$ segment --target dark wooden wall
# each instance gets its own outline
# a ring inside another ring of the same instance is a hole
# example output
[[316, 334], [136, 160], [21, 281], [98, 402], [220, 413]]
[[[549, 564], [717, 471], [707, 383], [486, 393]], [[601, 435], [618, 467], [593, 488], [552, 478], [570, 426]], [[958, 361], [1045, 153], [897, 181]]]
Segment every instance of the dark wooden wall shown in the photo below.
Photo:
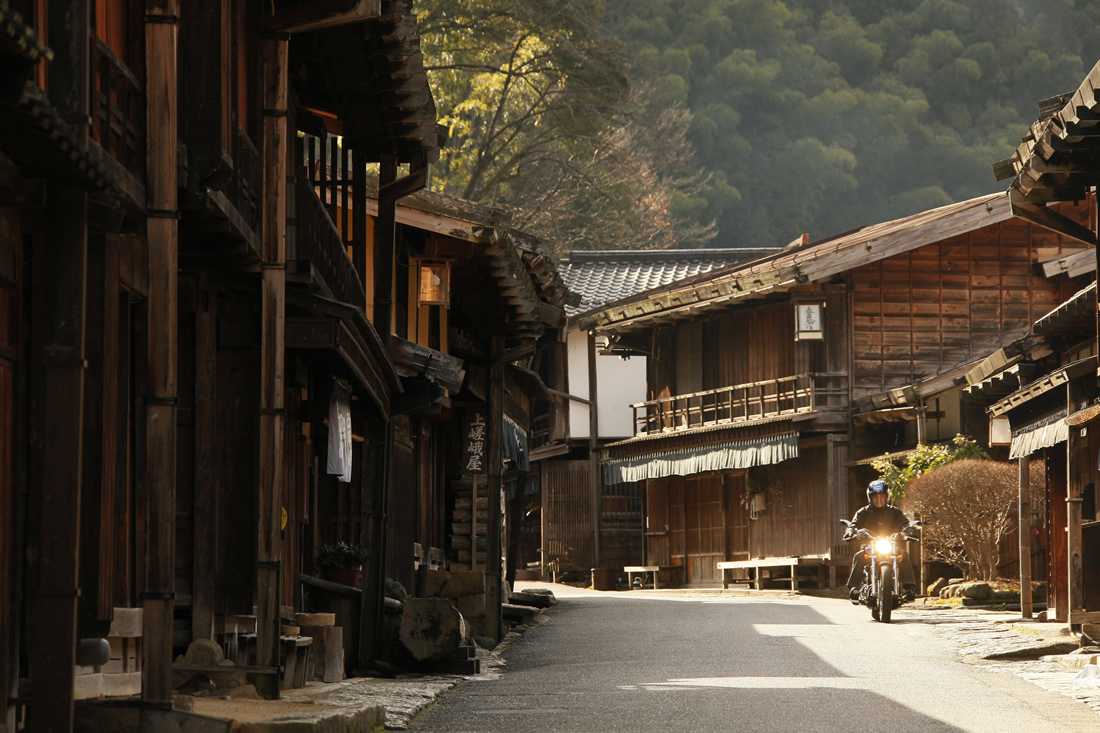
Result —
[[1027, 334], [1031, 324], [1086, 284], [1085, 278], [1047, 277], [1036, 271], [1037, 247], [1058, 248], [1058, 237], [1044, 230], [1015, 219], [851, 270], [853, 367], [853, 396], [857, 398], [899, 386], [992, 353], [1010, 339]]
[[544, 560], [548, 562], [559, 557], [562, 570], [573, 570], [584, 575], [595, 566], [594, 530], [596, 526], [595, 510], [592, 492], [595, 482], [593, 478], [594, 464], [587, 460], [543, 461], [543, 538]]
[[643, 561], [643, 537], [645, 517], [643, 505], [645, 482], [631, 482], [602, 487], [599, 520], [600, 566], [619, 570], [628, 565], [640, 565]]
[[755, 520], [751, 520], [749, 530], [749, 557], [778, 557], [829, 554], [832, 544], [832, 530], [829, 500], [829, 472], [827, 449], [823, 446], [807, 447], [803, 443], [798, 459], [753, 469], [754, 475], [761, 484], [767, 487], [767, 509]]
[[19, 211], [13, 208], [0, 208], [0, 716], [0, 727], [14, 724], [14, 719], [6, 719], [12, 682], [18, 676], [18, 655], [14, 654], [18, 637], [16, 604], [10, 601], [18, 596], [15, 591], [18, 580], [17, 539], [16, 530], [20, 523], [17, 503], [16, 480], [18, 469], [17, 458], [22, 452], [19, 426], [23, 400], [16, 397], [22, 390], [17, 389], [17, 371], [21, 355], [21, 331], [20, 326], [22, 253]]
[[790, 303], [784, 302], [730, 312], [714, 319], [687, 321], [657, 330], [655, 356], [649, 361], [652, 396], [686, 394], [740, 384], [796, 375], [796, 344], [793, 331], [793, 313]]

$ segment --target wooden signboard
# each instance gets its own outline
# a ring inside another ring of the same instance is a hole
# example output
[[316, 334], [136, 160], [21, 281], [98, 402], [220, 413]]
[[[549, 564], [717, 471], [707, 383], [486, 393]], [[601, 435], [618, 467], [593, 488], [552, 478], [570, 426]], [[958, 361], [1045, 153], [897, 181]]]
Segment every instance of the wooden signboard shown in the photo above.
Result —
[[464, 475], [485, 475], [487, 468], [487, 441], [488, 433], [487, 410], [480, 408], [468, 410], [464, 424], [462, 441], [463, 449], [461, 470]]

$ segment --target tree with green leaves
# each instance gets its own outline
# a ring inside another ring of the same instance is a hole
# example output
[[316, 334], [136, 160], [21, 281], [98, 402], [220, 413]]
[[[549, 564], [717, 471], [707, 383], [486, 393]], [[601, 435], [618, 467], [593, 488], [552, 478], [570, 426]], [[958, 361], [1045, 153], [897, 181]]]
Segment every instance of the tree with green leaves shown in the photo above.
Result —
[[693, 159], [686, 133], [691, 119], [685, 110], [658, 105], [645, 86], [632, 86], [624, 46], [602, 30], [603, 5], [589, 0], [551, 0], [539, 3], [516, 3], [505, 0], [418, 0], [416, 5], [425, 65], [442, 122], [450, 133], [431, 183], [435, 190], [482, 203], [512, 207], [516, 212], [513, 224], [569, 248], [669, 247], [701, 242], [711, 234], [687, 199], [706, 177]]
[[890, 502], [896, 505], [906, 496], [907, 489], [911, 482], [927, 472], [960, 459], [989, 459], [988, 454], [974, 441], [962, 435], [956, 435], [950, 443], [932, 444], [921, 444], [908, 454], [906, 465], [900, 466], [886, 458], [878, 459], [872, 462], [872, 467], [878, 472], [890, 491]]
[[1100, 4], [1075, 0], [1045, 3], [1002, 0], [607, 0], [609, 28], [630, 48], [635, 78], [651, 82], [665, 104], [684, 104], [693, 115], [690, 140], [713, 174], [694, 195], [704, 218], [716, 219], [723, 246], [780, 246], [806, 231], [814, 240], [998, 190], [990, 165], [1011, 155], [1036, 116], [1036, 101], [1076, 88], [1100, 48]]

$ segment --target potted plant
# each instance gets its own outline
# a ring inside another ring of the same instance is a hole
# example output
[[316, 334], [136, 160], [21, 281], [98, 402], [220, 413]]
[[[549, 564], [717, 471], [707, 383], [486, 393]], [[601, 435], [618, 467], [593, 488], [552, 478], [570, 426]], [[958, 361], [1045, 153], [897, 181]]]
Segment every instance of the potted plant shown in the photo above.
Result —
[[360, 574], [366, 557], [365, 549], [357, 545], [340, 542], [321, 545], [317, 550], [316, 564], [325, 579], [353, 587], [358, 587]]

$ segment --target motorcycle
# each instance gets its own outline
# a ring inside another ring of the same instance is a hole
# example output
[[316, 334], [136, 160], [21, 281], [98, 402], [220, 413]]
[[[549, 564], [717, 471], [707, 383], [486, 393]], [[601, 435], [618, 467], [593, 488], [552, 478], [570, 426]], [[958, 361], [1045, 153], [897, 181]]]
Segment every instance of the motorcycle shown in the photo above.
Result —
[[866, 529], [857, 529], [850, 520], [840, 520], [854, 537], [868, 541], [860, 550], [868, 561], [864, 566], [863, 583], [859, 589], [858, 598], [853, 603], [870, 607], [873, 620], [890, 623], [892, 611], [906, 601], [899, 577], [899, 561], [902, 557], [902, 542], [916, 540], [916, 530], [920, 525], [920, 521], [912, 521], [906, 528], [888, 537], [875, 537]]

